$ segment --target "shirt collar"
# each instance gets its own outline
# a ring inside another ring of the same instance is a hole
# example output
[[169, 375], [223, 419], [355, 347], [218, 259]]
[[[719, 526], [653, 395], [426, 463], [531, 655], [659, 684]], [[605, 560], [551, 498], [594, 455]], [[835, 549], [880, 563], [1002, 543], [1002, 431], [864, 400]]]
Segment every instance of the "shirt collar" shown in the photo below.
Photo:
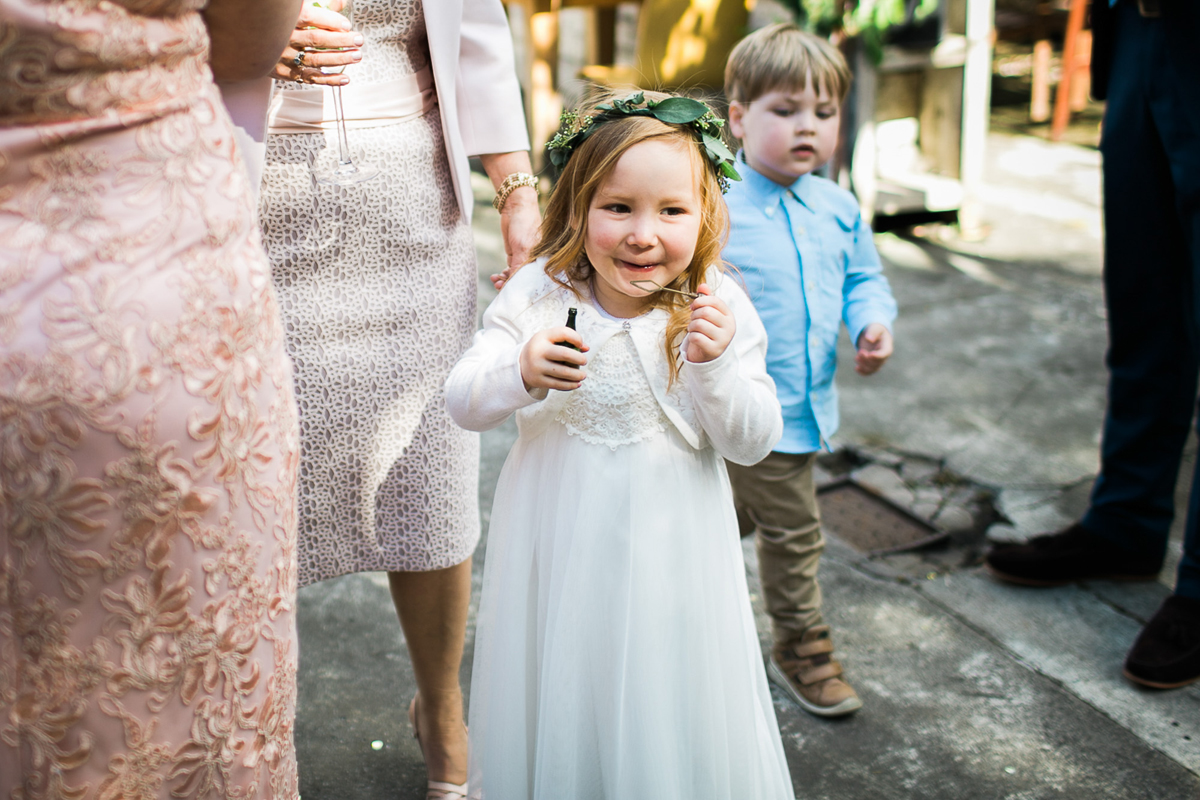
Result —
[[756, 204], [770, 214], [786, 193], [790, 193], [793, 197], [811, 211], [815, 209], [815, 185], [808, 174], [802, 175], [791, 186], [783, 186], [758, 172], [745, 161], [744, 150], [738, 152], [736, 166], [748, 191]]

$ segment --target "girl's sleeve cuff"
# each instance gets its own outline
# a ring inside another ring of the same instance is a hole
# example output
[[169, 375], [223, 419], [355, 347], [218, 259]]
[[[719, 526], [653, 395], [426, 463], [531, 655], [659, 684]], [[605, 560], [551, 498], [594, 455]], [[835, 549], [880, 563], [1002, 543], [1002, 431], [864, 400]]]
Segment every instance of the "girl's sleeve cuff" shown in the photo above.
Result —
[[526, 389], [520, 370], [519, 349], [505, 356], [506, 363], [496, 365], [500, 380], [497, 381], [497, 402], [514, 411], [544, 400], [548, 394], [548, 390], [540, 388]]
[[732, 343], [717, 358], [706, 362], [694, 362], [687, 360], [684, 355], [683, 372], [687, 374], [689, 381], [698, 381], [704, 386], [712, 385], [720, 382], [728, 371], [732, 370], [736, 372], [739, 360]]

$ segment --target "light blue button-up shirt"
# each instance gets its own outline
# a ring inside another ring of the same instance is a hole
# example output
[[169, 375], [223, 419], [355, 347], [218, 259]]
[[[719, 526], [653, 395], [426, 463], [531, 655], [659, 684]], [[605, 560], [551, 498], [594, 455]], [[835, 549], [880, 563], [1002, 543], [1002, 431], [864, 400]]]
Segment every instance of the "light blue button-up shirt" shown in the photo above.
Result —
[[839, 321], [844, 320], [854, 343], [869, 324], [879, 322], [891, 329], [897, 309], [867, 225], [862, 219], [854, 196], [828, 180], [809, 173], [787, 188], [754, 171], [740, 156], [736, 166], [744, 180], [732, 184], [726, 197], [731, 219], [731, 233], [722, 257], [736, 268], [768, 332], [767, 369], [775, 383], [784, 418], [784, 435], [774, 450], [787, 453], [808, 453], [827, 447], [838, 426], [837, 392], [834, 379]]

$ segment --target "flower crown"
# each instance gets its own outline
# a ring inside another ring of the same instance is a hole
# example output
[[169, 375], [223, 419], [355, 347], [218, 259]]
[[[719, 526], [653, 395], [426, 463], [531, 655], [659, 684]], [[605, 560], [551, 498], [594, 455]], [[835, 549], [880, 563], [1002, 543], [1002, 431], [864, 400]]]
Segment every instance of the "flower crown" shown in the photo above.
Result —
[[720, 136], [724, 122], [706, 104], [691, 98], [674, 96], [659, 100], [646, 100], [643, 92], [639, 92], [597, 107], [593, 115], [582, 116], [576, 111], [563, 111], [559, 130], [546, 145], [550, 162], [561, 172], [573, 153], [601, 124], [618, 118], [639, 116], [652, 117], [666, 124], [689, 126], [697, 138], [706, 156], [715, 169], [723, 192], [728, 189], [729, 181], [740, 181], [741, 177], [734, 166], [734, 156]]

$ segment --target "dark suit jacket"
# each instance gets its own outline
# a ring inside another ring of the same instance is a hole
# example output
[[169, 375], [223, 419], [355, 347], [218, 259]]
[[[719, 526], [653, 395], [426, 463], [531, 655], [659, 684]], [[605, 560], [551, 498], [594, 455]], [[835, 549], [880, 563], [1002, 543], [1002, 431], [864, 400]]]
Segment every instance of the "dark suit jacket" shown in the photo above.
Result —
[[[1164, 25], [1169, 56], [1175, 63], [1182, 76], [1196, 75], [1200, 66], [1200, 0], [1160, 0], [1162, 25]], [[1119, 13], [1122, 5], [1134, 5], [1138, 0], [1119, 0], [1117, 7], [1110, 9], [1108, 0], [1091, 0], [1091, 19], [1093, 34], [1093, 50], [1091, 62], [1091, 93], [1098, 100], [1106, 99], [1110, 76], [1113, 50]]]

